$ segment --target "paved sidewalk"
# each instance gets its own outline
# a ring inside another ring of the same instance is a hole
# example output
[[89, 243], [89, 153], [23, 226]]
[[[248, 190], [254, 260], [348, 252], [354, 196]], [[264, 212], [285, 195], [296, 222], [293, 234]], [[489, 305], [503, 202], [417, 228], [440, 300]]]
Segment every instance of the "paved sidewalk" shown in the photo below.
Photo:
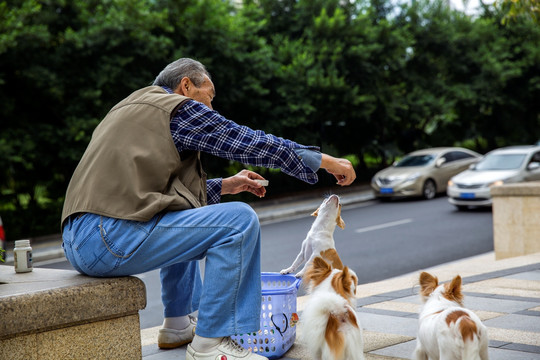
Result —
[[[488, 253], [483, 255], [434, 267], [426, 270], [439, 278], [440, 282], [446, 282], [458, 274], [462, 276], [464, 285], [465, 305], [477, 314], [488, 328], [489, 336], [489, 354], [491, 360], [527, 360], [540, 359], [540, 253], [526, 256], [496, 261], [493, 253]], [[419, 271], [391, 279], [359, 286], [357, 291], [358, 301], [357, 313], [364, 331], [364, 340], [366, 359], [371, 360], [409, 359], [415, 347], [419, 308], [421, 303], [418, 293], [417, 279]], [[141, 330], [144, 360], [156, 360], [185, 359], [185, 347], [172, 350], [160, 350], [156, 343], [158, 327]], [[304, 346], [299, 340], [282, 359], [310, 359]], [[302, 332], [301, 317], [302, 306], [306, 297], [299, 297], [298, 302], [298, 309], [300, 313], [300, 322], [297, 329], [297, 335]]]

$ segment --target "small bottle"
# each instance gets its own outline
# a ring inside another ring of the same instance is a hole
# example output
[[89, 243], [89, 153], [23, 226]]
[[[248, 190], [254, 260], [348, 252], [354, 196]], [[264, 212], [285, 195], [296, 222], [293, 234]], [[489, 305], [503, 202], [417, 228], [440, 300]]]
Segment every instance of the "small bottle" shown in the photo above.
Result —
[[33, 270], [32, 261], [32, 249], [30, 245], [30, 240], [15, 240], [14, 256], [14, 260], [15, 272], [20, 273], [29, 272]]

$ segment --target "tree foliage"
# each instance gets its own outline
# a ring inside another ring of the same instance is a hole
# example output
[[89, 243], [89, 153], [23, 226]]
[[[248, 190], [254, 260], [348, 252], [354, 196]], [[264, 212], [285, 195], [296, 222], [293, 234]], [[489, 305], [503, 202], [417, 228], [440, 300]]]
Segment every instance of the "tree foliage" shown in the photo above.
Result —
[[[10, 239], [58, 232], [58, 220], [68, 181], [96, 126], [111, 106], [139, 87], [147, 86], [167, 63], [179, 57], [194, 57], [208, 66], [218, 91], [213, 106], [225, 116], [240, 123], [307, 144], [321, 145], [326, 153], [358, 159], [359, 181], [368, 180], [372, 173], [405, 152], [428, 146], [464, 145], [480, 152], [507, 145], [536, 142], [540, 136], [540, 28], [531, 16], [513, 16], [512, 7], [535, 13], [538, 1], [502, 1], [473, 17], [450, 9], [444, 0], [419, 0], [396, 5], [389, 0], [355, 1], [325, 0], [246, 0], [241, 4], [219, 0], [79, 0], [0, 0], [0, 195], [0, 209]], [[211, 176], [221, 176], [239, 170], [241, 165], [209, 157], [206, 164]], [[304, 188], [301, 182], [260, 168], [271, 179], [274, 191]], [[321, 173], [322, 184], [328, 179]], [[512, 22], [503, 23], [511, 15]]]

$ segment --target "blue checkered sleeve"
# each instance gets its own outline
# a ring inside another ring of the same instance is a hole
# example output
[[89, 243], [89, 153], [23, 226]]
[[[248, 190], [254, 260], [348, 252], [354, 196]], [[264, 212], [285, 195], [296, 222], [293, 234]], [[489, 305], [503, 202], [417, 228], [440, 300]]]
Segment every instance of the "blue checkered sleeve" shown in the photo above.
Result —
[[[194, 150], [209, 153], [229, 160], [233, 160], [248, 165], [270, 168], [278, 168], [285, 173], [311, 184], [318, 182], [316, 170], [309, 167], [296, 150], [305, 149], [319, 152], [319, 147], [301, 145], [293, 141], [289, 140], [246, 127], [229, 120], [199, 102], [188, 100], [180, 108], [171, 121], [171, 133], [178, 151]], [[210, 198], [212, 192], [218, 190], [216, 183], [212, 183], [208, 189], [208, 197]], [[219, 193], [222, 188], [219, 184]]]
[[209, 205], [216, 204], [220, 203], [221, 199], [222, 178], [214, 178], [216, 179], [211, 179], [207, 180], [207, 204]]

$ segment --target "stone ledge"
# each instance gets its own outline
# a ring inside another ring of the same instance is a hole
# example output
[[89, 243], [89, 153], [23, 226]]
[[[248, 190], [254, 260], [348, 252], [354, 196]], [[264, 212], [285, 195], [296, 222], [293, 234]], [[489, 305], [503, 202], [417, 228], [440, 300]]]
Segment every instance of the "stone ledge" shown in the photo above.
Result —
[[538, 240], [538, 234], [540, 234], [540, 183], [539, 181], [513, 184], [509, 184], [492, 188], [491, 193], [493, 197], [493, 234], [495, 255], [497, 260], [540, 252], [540, 243]]
[[0, 324], [0, 340], [7, 339], [28, 334], [48, 331], [134, 315], [138, 315], [138, 311], [146, 307], [146, 291], [144, 283], [136, 277], [98, 278], [87, 277], [74, 271], [36, 268], [30, 273], [15, 273], [13, 266], [0, 265], [0, 313], [2, 317]]
[[492, 197], [498, 197], [505, 196], [503, 197], [514, 196], [540, 196], [540, 181], [531, 181], [533, 182], [528, 182], [512, 184], [507, 184], [500, 186], [492, 187], [490, 191]]

